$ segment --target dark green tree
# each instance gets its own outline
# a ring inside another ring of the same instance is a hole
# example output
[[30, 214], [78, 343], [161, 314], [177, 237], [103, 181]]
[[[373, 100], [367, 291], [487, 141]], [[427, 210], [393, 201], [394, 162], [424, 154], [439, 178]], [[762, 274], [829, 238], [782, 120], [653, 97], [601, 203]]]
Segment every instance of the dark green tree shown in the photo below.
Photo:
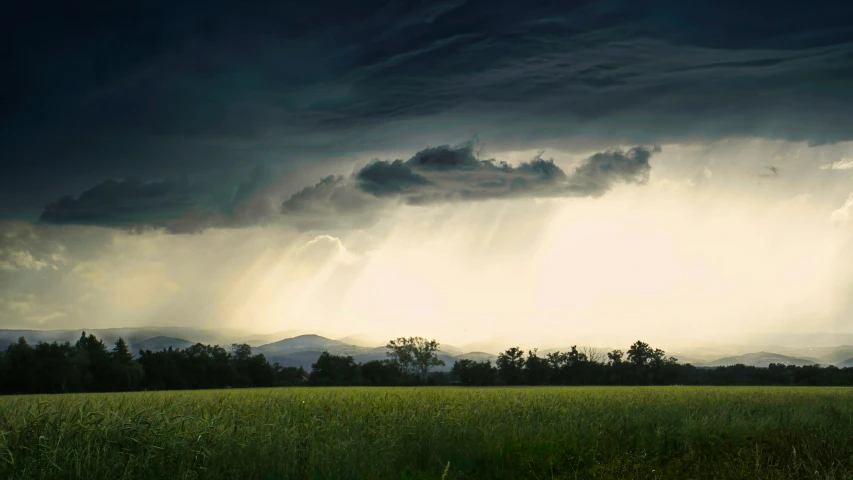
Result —
[[365, 385], [378, 386], [388, 386], [399, 385], [403, 383], [404, 379], [398, 366], [391, 360], [373, 360], [363, 363], [360, 367], [362, 380]]
[[359, 380], [359, 369], [352, 356], [344, 355], [332, 355], [328, 351], [324, 351], [312, 366], [309, 382], [314, 385], [350, 385], [357, 384]]
[[453, 375], [457, 376], [462, 384], [469, 385], [484, 386], [495, 384], [496, 370], [492, 365], [490, 360], [479, 362], [469, 359], [460, 359], [455, 362], [451, 372]]
[[524, 352], [518, 347], [512, 347], [499, 355], [496, 363], [499, 377], [508, 385], [518, 385], [522, 383], [524, 378]]
[[544, 385], [549, 382], [551, 375], [548, 358], [538, 357], [538, 349], [533, 349], [535, 350], [528, 351], [528, 355], [524, 362], [524, 367], [527, 383], [533, 385]]
[[653, 349], [646, 343], [638, 340], [627, 350], [627, 357], [628, 361], [636, 366], [647, 366], [653, 357]]
[[7, 349], [5, 356], [3, 377], [0, 380], [3, 382], [4, 390], [10, 393], [36, 393], [37, 386], [35, 382], [36, 378], [33, 371], [33, 367], [35, 359], [35, 351], [29, 344], [24, 337], [20, 337], [17, 342], [10, 345]]
[[112, 389], [113, 366], [109, 350], [105, 343], [91, 334], [87, 336], [84, 330], [75, 346], [75, 354], [72, 361], [81, 372], [83, 389], [87, 391], [108, 391]]
[[120, 337], [116, 342], [113, 349], [110, 353], [110, 357], [112, 364], [112, 375], [110, 389], [116, 391], [129, 391], [136, 390], [141, 383], [144, 375], [144, 371], [141, 365], [133, 359], [126, 342]]
[[276, 386], [295, 386], [302, 385], [307, 382], [308, 374], [303, 367], [284, 367], [277, 362], [272, 365], [272, 367], [274, 374], [274, 379], [273, 384]]

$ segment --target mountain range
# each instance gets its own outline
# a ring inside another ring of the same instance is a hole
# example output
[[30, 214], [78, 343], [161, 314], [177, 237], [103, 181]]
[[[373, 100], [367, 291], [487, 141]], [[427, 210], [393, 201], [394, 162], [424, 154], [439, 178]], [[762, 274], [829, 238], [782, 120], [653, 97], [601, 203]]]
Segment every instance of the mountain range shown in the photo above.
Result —
[[742, 355], [721, 358], [706, 364], [706, 366], [731, 366], [739, 364], [762, 367], [766, 367], [773, 363], [777, 364], [802, 366], [809, 365], [814, 365], [820, 362], [808, 359], [798, 358], [788, 356], [775, 353], [767, 352], [763, 352], [750, 353]]
[[[270, 362], [278, 362], [285, 366], [300, 366], [309, 369], [323, 351], [353, 356], [357, 362], [386, 359], [387, 348], [383, 345], [376, 345], [375, 340], [356, 335], [333, 339], [313, 334], [298, 334], [294, 331], [284, 331], [267, 334], [248, 335], [242, 332], [227, 330], [211, 330], [175, 327], [91, 329], [86, 331], [112, 345], [120, 336], [127, 341], [133, 353], [142, 350], [185, 349], [196, 343], [215, 344], [228, 347], [233, 343], [249, 343], [255, 353], [263, 353]], [[822, 347], [810, 347], [714, 345], [683, 348], [669, 353], [683, 363], [712, 367], [740, 364], [765, 367], [772, 363], [787, 365], [835, 365], [841, 367], [853, 367], [853, 345]], [[23, 335], [31, 344], [41, 341], [74, 342], [80, 337], [81, 330], [22, 330], [0, 329], [0, 349], [4, 350]], [[498, 359], [496, 354], [477, 350], [471, 351], [451, 345], [442, 344], [439, 356], [447, 365], [439, 370], [449, 370], [455, 361], [463, 358], [481, 361]], [[540, 349], [540, 356], [557, 350], [566, 351], [571, 347]], [[603, 358], [612, 347], [596, 349]]]
[[[258, 353], [263, 353], [270, 362], [278, 362], [284, 366], [302, 366], [308, 370], [324, 350], [330, 353], [352, 355], [357, 362], [363, 362], [386, 359], [388, 349], [384, 346], [371, 347], [358, 345], [311, 334], [306, 334], [263, 345], [252, 350]], [[445, 362], [445, 367], [440, 367], [435, 370], [443, 371], [450, 370], [457, 359], [468, 358], [479, 361], [490, 360], [494, 362], [497, 358], [496, 355], [480, 352], [463, 353], [458, 348], [451, 346], [442, 346], [439, 358]], [[345, 336], [344, 340], [352, 340]]]

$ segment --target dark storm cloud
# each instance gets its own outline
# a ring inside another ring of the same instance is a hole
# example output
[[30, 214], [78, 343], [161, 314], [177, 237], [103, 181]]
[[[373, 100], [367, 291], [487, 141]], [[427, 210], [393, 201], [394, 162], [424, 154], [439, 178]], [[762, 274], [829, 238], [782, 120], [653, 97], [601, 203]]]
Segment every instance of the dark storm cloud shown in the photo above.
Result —
[[304, 211], [317, 204], [325, 204], [335, 209], [343, 209], [347, 204], [344, 193], [346, 183], [344, 176], [327, 176], [314, 185], [306, 187], [291, 196], [288, 200], [283, 203], [283, 211], [288, 212], [297, 212]]
[[77, 197], [65, 196], [47, 205], [40, 218], [42, 223], [121, 224], [141, 219], [143, 221], [151, 216], [174, 216], [193, 206], [194, 193], [188, 178], [173, 181], [145, 182], [136, 178], [120, 181], [108, 180], [84, 192]]
[[649, 160], [653, 153], [660, 152], [660, 147], [655, 147], [651, 149], [643, 147], [636, 147], [625, 152], [618, 149], [596, 154], [587, 159], [581, 166], [577, 167], [572, 177], [573, 188], [586, 192], [592, 195], [599, 195], [605, 192], [616, 182], [643, 184], [648, 182], [651, 170]]
[[267, 165], [259, 165], [252, 170], [248, 178], [238, 185], [233, 196], [223, 207], [224, 213], [232, 213], [239, 207], [247, 202], [251, 201], [256, 194], [270, 184], [274, 177], [270, 169]]
[[475, 157], [473, 149], [470, 146], [466, 148], [452, 148], [446, 146], [433, 147], [425, 149], [415, 154], [407, 163], [413, 167], [428, 170], [478, 169], [482, 163]]
[[196, 233], [212, 227], [240, 227], [266, 222], [281, 222], [299, 227], [336, 226], [343, 228], [375, 222], [380, 211], [396, 201], [414, 205], [522, 197], [600, 196], [618, 183], [644, 184], [648, 181], [650, 170], [649, 158], [658, 148], [636, 147], [627, 151], [617, 149], [595, 154], [587, 159], [568, 176], [553, 160], [541, 159], [541, 154], [516, 166], [493, 159], [480, 160], [474, 150], [472, 141], [455, 147], [445, 145], [423, 149], [407, 160], [373, 160], [349, 177], [331, 175], [294, 193], [275, 210], [258, 199], [258, 195], [273, 182], [274, 175], [266, 165], [258, 166], [232, 188], [233, 194], [217, 200], [216, 184], [191, 182], [186, 176], [177, 180], [145, 181], [134, 179], [105, 181], [76, 196], [65, 196], [47, 205], [39, 220], [47, 224], [74, 224], [118, 226], [133, 230], [143, 230], [153, 226], [174, 233]]
[[359, 226], [376, 222], [378, 213], [388, 204], [354, 187], [345, 177], [341, 176], [328, 176], [322, 179], [316, 185], [306, 187], [294, 194], [282, 204], [281, 211], [285, 221], [299, 228]]
[[[583, 2], [460, 0], [430, 2], [317, 0], [295, 4], [267, 1], [239, 5], [222, 1], [153, 1], [113, 8], [100, 3], [18, 2], [3, 11], [0, 29], [0, 137], [0, 216], [35, 218], [45, 204], [69, 192], [81, 192], [108, 178], [174, 178], [180, 174], [234, 176], [249, 161], [275, 161], [285, 169], [334, 155], [415, 147], [442, 138], [456, 143], [477, 134], [493, 148], [588, 143], [588, 147], [758, 135], [819, 143], [853, 139], [846, 106], [853, 102], [849, 80], [853, 75], [853, 4], [846, 2], [773, 3], [720, 0], [629, 2]], [[470, 158], [437, 151], [424, 154], [423, 168], [474, 168]]]
[[144, 230], [150, 227], [161, 227], [173, 233], [195, 233], [210, 227], [243, 226], [254, 224], [277, 213], [272, 209], [265, 210], [257, 205], [257, 197], [276, 177], [267, 165], [258, 165], [249, 172], [247, 177], [229, 189], [227, 185], [234, 184], [235, 180], [208, 178], [193, 182], [186, 176], [171, 180], [146, 181], [138, 178], [119, 180], [110, 179], [82, 192], [79, 196], [67, 195], [46, 205], [39, 219], [42, 224], [69, 224], [115, 226], [133, 230]]
[[414, 172], [411, 167], [400, 160], [396, 160], [392, 162], [384, 161], [374, 161], [360, 170], [356, 175], [359, 189], [377, 196], [398, 195], [417, 189], [431, 183], [425, 177]]
[[530, 161], [514, 166], [494, 159], [478, 160], [470, 143], [456, 147], [444, 146], [427, 148], [417, 153], [407, 161], [400, 160], [388, 161], [374, 160], [349, 178], [342, 176], [329, 176], [319, 182], [296, 193], [281, 206], [285, 215], [300, 214], [314, 217], [325, 225], [350, 219], [369, 211], [378, 212], [398, 200], [410, 205], [423, 205], [441, 203], [523, 197], [560, 197], [601, 196], [619, 183], [641, 185], [647, 183], [651, 170], [649, 158], [661, 148], [635, 147], [626, 151], [614, 149], [596, 154], [584, 160], [571, 174], [567, 174], [551, 160], [543, 160], [540, 154]]

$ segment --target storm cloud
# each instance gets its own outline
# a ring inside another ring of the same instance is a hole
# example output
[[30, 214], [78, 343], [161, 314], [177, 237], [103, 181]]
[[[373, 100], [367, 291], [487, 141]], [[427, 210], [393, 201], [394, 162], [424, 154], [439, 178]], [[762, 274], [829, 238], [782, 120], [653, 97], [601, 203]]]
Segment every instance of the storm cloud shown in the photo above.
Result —
[[330, 175], [322, 179], [314, 185], [305, 187], [288, 198], [281, 206], [281, 211], [284, 221], [299, 228], [306, 229], [325, 227], [354, 227], [373, 223], [378, 219], [378, 215], [388, 203], [353, 187], [353, 181], [341, 175]]
[[65, 196], [47, 205], [40, 218], [40, 222], [49, 223], [114, 224], [128, 223], [142, 219], [147, 219], [153, 216], [178, 216], [185, 210], [193, 206], [196, 194], [188, 179], [185, 177], [174, 181], [167, 180], [163, 181], [145, 182], [137, 178], [133, 178], [121, 181], [109, 180], [95, 186], [76, 197]]
[[[378, 196], [393, 194], [406, 199], [408, 203], [419, 204], [452, 200], [482, 200], [520, 196], [543, 197], [598, 196], [605, 193], [618, 183], [643, 185], [648, 182], [651, 169], [649, 158], [661, 148], [636, 147], [626, 151], [615, 149], [593, 155], [585, 160], [568, 175], [552, 160], [541, 159], [541, 153], [531, 160], [515, 166], [493, 159], [480, 160], [475, 157], [471, 143], [456, 147], [444, 146], [425, 149], [417, 153], [407, 161], [397, 160], [390, 162], [375, 161], [357, 173], [358, 188]], [[376, 176], [372, 174], [380, 167], [398, 172], [397, 176]], [[406, 189], [399, 188], [400, 178], [417, 178], [418, 182], [411, 182]], [[374, 177], [369, 185], [361, 181], [366, 174]]]
[[258, 165], [248, 172], [247, 177], [241, 180], [209, 179], [191, 180], [186, 174], [176, 179], [144, 180], [139, 178], [111, 179], [102, 182], [76, 196], [66, 195], [47, 204], [39, 218], [39, 223], [61, 225], [93, 225], [118, 227], [134, 230], [156, 227], [175, 233], [195, 233], [210, 227], [238, 227], [255, 225], [278, 213], [274, 208], [264, 204], [263, 192], [275, 183], [276, 176], [267, 165]]
[[430, 184], [430, 181], [423, 176], [414, 172], [409, 164], [404, 164], [401, 159], [392, 162], [384, 161], [375, 161], [364, 167], [356, 174], [359, 189], [377, 196], [396, 195], [404, 194]]
[[652, 148], [636, 147], [624, 152], [618, 149], [596, 154], [587, 159], [583, 164], [577, 167], [571, 179], [572, 186], [571, 188], [579, 192], [585, 192], [592, 196], [601, 195], [611, 188], [613, 184], [620, 183], [647, 184], [651, 171], [649, 160], [653, 154], [661, 151], [660, 147], [656, 146]]
[[454, 202], [526, 197], [534, 198], [596, 196], [602, 195], [618, 184], [642, 185], [648, 182], [651, 170], [649, 158], [661, 148], [637, 146], [628, 150], [613, 149], [590, 156], [568, 174], [551, 160], [541, 159], [541, 153], [531, 160], [514, 166], [495, 159], [480, 160], [474, 152], [472, 142], [454, 147], [447, 145], [425, 148], [407, 160], [374, 160], [348, 178], [343, 176], [329, 176], [291, 196], [282, 206], [283, 213], [345, 218], [368, 209], [381, 209], [396, 201], [411, 205], [423, 205]]
[[[0, 217], [37, 219], [45, 205], [70, 192], [81, 192], [106, 179], [241, 176], [246, 161], [268, 160], [287, 171], [343, 152], [371, 155], [384, 151], [412, 151], [439, 138], [454, 144], [477, 134], [497, 150], [532, 148], [595, 150], [611, 145], [661, 144], [759, 136], [821, 144], [853, 139], [846, 106], [853, 101], [848, 79], [853, 77], [853, 4], [819, 1], [801, 5], [700, 0], [687, 6], [668, 0], [641, 4], [611, 1], [572, 4], [473, 0], [423, 3], [325, 0], [283, 7], [277, 2], [263, 1], [237, 7], [225, 1], [191, 1], [109, 12], [92, 4], [71, 8], [63, 2], [15, 3], [0, 19], [0, 38], [8, 45], [27, 45], [26, 49], [5, 49], [1, 54], [0, 114]], [[123, 218], [119, 211], [96, 211], [75, 199], [53, 207], [45, 219]], [[470, 160], [438, 151], [423, 155], [423, 168], [478, 168]], [[162, 208], [180, 209], [184, 200], [172, 197]]]

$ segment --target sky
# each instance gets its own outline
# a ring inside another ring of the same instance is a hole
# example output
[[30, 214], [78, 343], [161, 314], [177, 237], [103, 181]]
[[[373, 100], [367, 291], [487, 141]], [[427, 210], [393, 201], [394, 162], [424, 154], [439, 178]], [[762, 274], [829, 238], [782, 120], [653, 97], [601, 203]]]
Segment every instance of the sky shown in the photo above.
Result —
[[772, 334], [853, 334], [853, 12], [853, 5], [819, 1], [790, 5], [766, 1], [584, 1], [571, 3], [457, 0], [428, 2], [373, 1], [247, 2], [18, 3], [0, 21], [0, 226], [0, 328], [44, 329], [175, 326], [385, 337], [422, 335], [455, 345], [497, 340], [534, 346], [559, 343], [612, 343], [641, 338], [653, 341], [751, 341]]

